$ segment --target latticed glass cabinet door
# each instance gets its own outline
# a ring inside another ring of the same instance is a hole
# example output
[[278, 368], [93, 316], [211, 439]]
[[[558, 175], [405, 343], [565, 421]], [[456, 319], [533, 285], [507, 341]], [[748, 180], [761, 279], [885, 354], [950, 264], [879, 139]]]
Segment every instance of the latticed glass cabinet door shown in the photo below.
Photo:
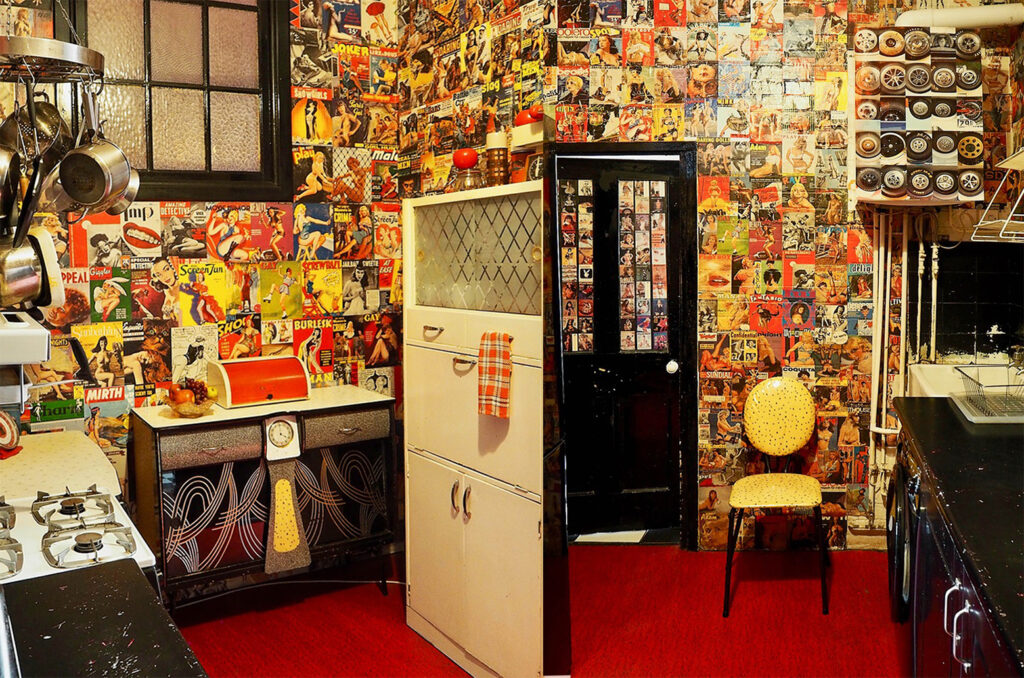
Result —
[[[542, 218], [541, 194], [540, 190], [518, 191], [508, 186], [469, 192], [456, 196], [439, 196], [436, 204], [423, 204], [420, 200], [414, 210], [416, 271], [414, 286], [417, 305], [457, 309], [539, 315], [542, 307]], [[478, 197], [468, 199], [461, 197], [470, 194]]]

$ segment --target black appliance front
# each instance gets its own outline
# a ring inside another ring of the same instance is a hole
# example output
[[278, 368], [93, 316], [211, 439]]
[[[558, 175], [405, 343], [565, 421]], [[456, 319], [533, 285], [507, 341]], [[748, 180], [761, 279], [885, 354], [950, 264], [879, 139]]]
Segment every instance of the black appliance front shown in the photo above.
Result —
[[693, 545], [692, 511], [696, 469], [696, 403], [696, 230], [694, 154], [690, 144], [590, 144], [556, 146], [553, 206], [558, 257], [557, 276], [560, 293], [555, 320], [559, 330], [563, 430], [566, 448], [567, 524], [569, 534], [680, 527], [682, 544]]

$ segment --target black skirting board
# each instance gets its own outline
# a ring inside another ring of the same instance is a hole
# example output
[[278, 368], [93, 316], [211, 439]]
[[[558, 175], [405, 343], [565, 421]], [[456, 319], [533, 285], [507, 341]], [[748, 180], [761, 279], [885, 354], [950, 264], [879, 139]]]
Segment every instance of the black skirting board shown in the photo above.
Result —
[[3, 587], [22, 675], [35, 677], [56, 676], [206, 676], [201, 666], [135, 561], [125, 559], [8, 584]]

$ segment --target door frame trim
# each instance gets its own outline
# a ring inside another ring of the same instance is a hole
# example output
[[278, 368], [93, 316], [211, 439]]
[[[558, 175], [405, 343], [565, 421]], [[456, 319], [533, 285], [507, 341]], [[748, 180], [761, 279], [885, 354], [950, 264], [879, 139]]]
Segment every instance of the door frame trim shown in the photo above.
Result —
[[[679, 303], [679, 313], [682, 326], [679, 331], [681, 374], [679, 386], [680, 400], [680, 448], [678, 452], [680, 467], [680, 547], [689, 550], [697, 549], [697, 518], [696, 514], [698, 478], [697, 420], [698, 416], [697, 349], [697, 302], [696, 285], [698, 277], [697, 246], [697, 199], [696, 142], [643, 142], [637, 143], [596, 142], [592, 143], [551, 143], [545, 145], [544, 169], [545, 195], [544, 207], [547, 226], [548, 252], [557, 252], [558, 244], [557, 207], [552, 205], [557, 196], [555, 170], [557, 158], [577, 156], [600, 159], [669, 161], [679, 158], [679, 176], [684, 188], [675, 215], [683, 228], [679, 247], [681, 256], [679, 290], [686, 290], [685, 281], [689, 280], [694, 294], [682, 294]], [[558, 398], [562, 399], [564, 392], [562, 363], [556, 356], [555, 365], [557, 376], [555, 381]], [[558, 257], [551, 255], [549, 273], [552, 281], [558, 280]], [[553, 322], [554, 346], [561, 346], [561, 323]], [[686, 378], [688, 364], [694, 367], [693, 378]], [[565, 488], [563, 483], [561, 512], [564, 516]]]

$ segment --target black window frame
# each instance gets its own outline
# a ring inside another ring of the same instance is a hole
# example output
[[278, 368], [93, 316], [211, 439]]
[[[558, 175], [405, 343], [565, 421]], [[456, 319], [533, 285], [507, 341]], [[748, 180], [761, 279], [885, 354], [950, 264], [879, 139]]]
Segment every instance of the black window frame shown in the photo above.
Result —
[[[293, 193], [292, 178], [290, 111], [291, 95], [290, 60], [290, 3], [277, 0], [257, 0], [257, 24], [260, 67], [258, 86], [261, 96], [261, 116], [260, 134], [261, 170], [257, 172], [159, 170], [139, 169], [141, 179], [137, 201], [235, 201], [242, 202], [291, 201]], [[202, 86], [150, 81], [151, 54], [148, 28], [144, 33], [145, 80], [141, 82], [144, 88], [147, 123], [152, 118], [151, 86], [170, 86], [204, 91], [206, 158], [208, 167], [211, 155], [211, 128], [209, 122], [209, 51], [204, 46], [204, 73]], [[87, 0], [54, 0], [65, 3], [70, 18], [84, 45], [88, 43]], [[212, 8], [245, 10], [246, 6], [218, 0], [173, 0], [180, 3]], [[54, 30], [56, 39], [71, 40], [71, 31], [60, 11], [54, 6]], [[253, 93], [252, 89], [214, 86], [213, 91]], [[109, 78], [108, 83], [139, 86], [141, 81]], [[208, 12], [203, 12], [204, 45], [209, 43]], [[152, 164], [152, 128], [147, 124], [147, 151]], [[143, 0], [145, 25], [150, 23], [150, 0]]]

